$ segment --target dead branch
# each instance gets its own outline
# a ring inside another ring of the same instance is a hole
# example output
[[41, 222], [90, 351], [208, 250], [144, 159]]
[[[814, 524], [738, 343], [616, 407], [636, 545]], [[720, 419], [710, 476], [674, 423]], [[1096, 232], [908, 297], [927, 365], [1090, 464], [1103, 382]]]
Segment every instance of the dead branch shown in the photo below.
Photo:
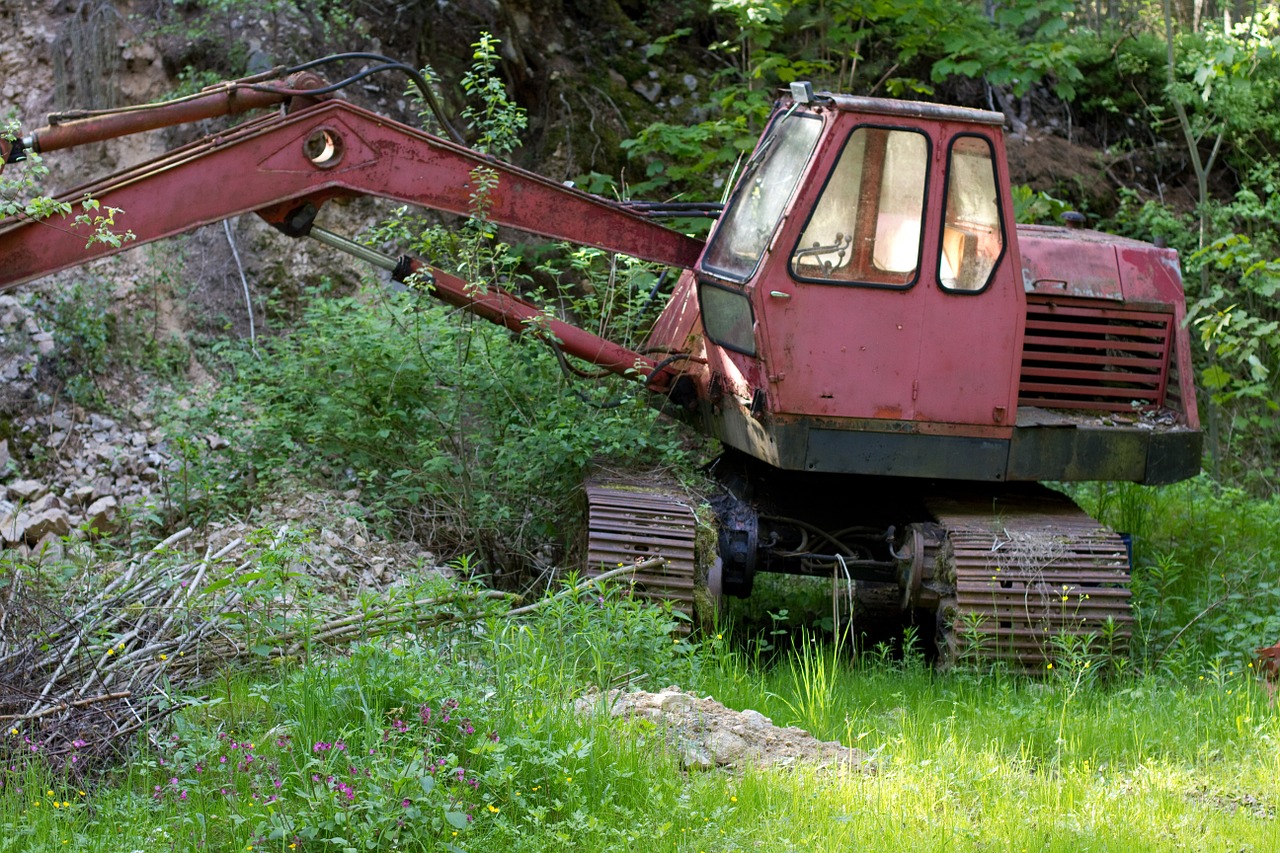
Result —
[[[239, 538], [214, 553], [210, 547], [199, 557], [174, 550], [192, 531], [186, 528], [126, 563], [99, 590], [78, 586], [65, 592], [61, 601], [48, 601], [49, 592], [12, 579], [5, 599], [6, 635], [0, 635], [0, 719], [20, 736], [0, 739], [0, 761], [21, 749], [51, 756], [72, 756], [80, 773], [86, 763], [126, 754], [131, 747], [124, 738], [178, 708], [167, 691], [189, 689], [215, 672], [231, 667], [253, 668], [270, 659], [293, 658], [371, 638], [486, 619], [523, 617], [611, 580], [663, 564], [662, 557], [600, 573], [533, 604], [521, 605], [519, 595], [500, 591], [462, 588], [442, 595], [391, 600], [375, 608], [336, 613], [319, 620], [300, 610], [284, 591], [269, 587], [256, 571], [261, 555]], [[283, 626], [262, 627], [260, 619], [266, 612], [289, 614]], [[283, 528], [268, 548], [279, 547], [287, 531]], [[507, 609], [495, 613], [492, 603], [506, 601]]]

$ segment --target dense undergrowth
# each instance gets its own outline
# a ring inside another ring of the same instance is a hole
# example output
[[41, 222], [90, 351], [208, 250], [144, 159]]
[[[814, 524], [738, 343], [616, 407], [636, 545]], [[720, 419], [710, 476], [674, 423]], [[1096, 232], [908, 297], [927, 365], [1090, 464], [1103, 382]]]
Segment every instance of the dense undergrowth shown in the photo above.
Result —
[[[526, 571], [560, 561], [559, 543], [573, 540], [572, 518], [582, 476], [594, 459], [616, 466], [652, 466], [684, 463], [690, 458], [677, 429], [646, 406], [637, 383], [573, 381], [561, 373], [550, 351], [531, 335], [522, 337], [443, 309], [413, 291], [383, 294], [375, 290], [358, 297], [313, 294], [296, 333], [264, 341], [257, 351], [228, 347], [219, 354], [232, 377], [200, 405], [177, 413], [183, 421], [172, 426], [187, 454], [174, 481], [180, 501], [196, 521], [250, 504], [271, 491], [283, 472], [299, 473], [333, 489], [361, 489], [371, 522], [450, 552], [479, 554], [491, 573]], [[231, 442], [225, 450], [210, 454], [198, 437], [213, 431]]]

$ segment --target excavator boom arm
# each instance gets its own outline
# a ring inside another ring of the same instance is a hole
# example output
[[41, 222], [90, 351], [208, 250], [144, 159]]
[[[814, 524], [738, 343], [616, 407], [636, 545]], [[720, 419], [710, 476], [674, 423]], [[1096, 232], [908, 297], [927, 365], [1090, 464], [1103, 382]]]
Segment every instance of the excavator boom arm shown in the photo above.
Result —
[[[546, 237], [592, 246], [682, 268], [694, 265], [703, 244], [605, 199], [582, 192], [341, 101], [329, 100], [287, 115], [266, 116], [209, 137], [138, 166], [68, 192], [60, 198], [73, 203], [88, 193], [103, 206], [123, 210], [116, 227], [133, 231], [138, 245], [252, 211], [293, 237], [305, 233], [316, 210], [329, 199], [372, 195], [451, 213], [469, 215], [482, 205], [487, 220]], [[70, 216], [46, 220], [10, 219], [0, 223], [0, 290], [122, 250], [104, 243], [86, 247], [88, 231]], [[494, 177], [482, 191], [476, 182], [480, 169]]]

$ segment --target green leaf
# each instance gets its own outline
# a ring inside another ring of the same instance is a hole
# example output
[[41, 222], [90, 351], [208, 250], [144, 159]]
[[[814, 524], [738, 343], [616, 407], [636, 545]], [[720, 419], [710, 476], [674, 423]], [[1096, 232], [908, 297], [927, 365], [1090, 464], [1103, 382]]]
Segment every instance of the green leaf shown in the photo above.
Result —
[[1218, 365], [1212, 365], [1201, 372], [1201, 380], [1205, 387], [1212, 390], [1219, 390], [1224, 388], [1230, 383], [1231, 379], [1230, 375]]
[[231, 578], [223, 578], [210, 584], [209, 584], [201, 590], [201, 595], [207, 595], [215, 592], [227, 586], [231, 583]]
[[434, 777], [429, 775], [425, 775], [419, 778], [419, 783], [424, 793], [429, 794], [433, 791], [436, 784]]
[[444, 815], [447, 822], [456, 829], [465, 829], [467, 825], [466, 813], [454, 811], [445, 811]]

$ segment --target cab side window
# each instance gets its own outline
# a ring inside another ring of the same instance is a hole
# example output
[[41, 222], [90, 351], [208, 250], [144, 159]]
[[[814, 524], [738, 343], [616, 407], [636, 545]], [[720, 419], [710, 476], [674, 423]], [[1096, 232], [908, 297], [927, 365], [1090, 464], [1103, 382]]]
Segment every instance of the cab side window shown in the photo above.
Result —
[[998, 188], [991, 145], [987, 139], [977, 136], [960, 136], [953, 140], [949, 153], [945, 207], [946, 211], [938, 268], [940, 285], [945, 291], [975, 293], [986, 289], [1004, 248], [1004, 237], [1001, 223]]
[[916, 131], [861, 126], [850, 135], [838, 162], [822, 192], [791, 259], [791, 271], [797, 279], [817, 282], [863, 284], [874, 286], [909, 287], [918, 275], [928, 159], [928, 139]]

